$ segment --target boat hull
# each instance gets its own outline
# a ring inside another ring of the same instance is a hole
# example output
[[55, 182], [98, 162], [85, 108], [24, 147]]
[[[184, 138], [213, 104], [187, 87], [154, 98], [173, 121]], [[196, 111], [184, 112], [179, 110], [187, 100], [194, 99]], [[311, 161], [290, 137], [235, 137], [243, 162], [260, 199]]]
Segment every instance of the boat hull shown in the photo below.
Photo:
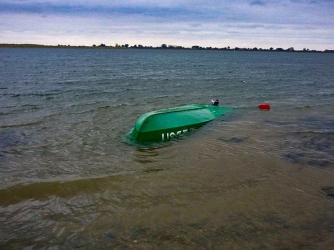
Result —
[[191, 104], [177, 107], [149, 112], [140, 116], [137, 120], [134, 128], [131, 133], [132, 138], [137, 141], [165, 141], [182, 136], [192, 130], [198, 128], [207, 123], [225, 114], [231, 109], [230, 107], [206, 105], [202, 104]]

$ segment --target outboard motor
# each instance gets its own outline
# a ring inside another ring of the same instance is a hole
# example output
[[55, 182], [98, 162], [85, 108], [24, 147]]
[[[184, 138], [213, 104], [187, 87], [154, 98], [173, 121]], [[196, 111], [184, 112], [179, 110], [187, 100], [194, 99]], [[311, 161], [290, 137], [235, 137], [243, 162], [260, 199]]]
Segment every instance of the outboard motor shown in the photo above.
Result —
[[212, 100], [211, 101], [213, 106], [218, 106], [219, 105], [219, 101], [217, 98], [216, 101]]

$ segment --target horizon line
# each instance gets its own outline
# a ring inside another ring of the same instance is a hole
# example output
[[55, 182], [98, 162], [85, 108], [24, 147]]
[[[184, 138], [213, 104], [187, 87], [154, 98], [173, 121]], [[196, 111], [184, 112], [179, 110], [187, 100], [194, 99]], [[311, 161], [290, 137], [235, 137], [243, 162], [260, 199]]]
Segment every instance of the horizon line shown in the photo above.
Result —
[[194, 45], [190, 47], [186, 47], [177, 45], [171, 45], [163, 44], [160, 46], [145, 46], [140, 44], [136, 44], [131, 46], [128, 44], [123, 44], [121, 45], [116, 43], [115, 46], [109, 45], [102, 43], [98, 45], [95, 44], [91, 45], [66, 45], [62, 44], [54, 45], [41, 44], [27, 43], [0, 43], [0, 47], [10, 47], [41, 48], [45, 47], [46, 48], [95, 48], [118, 49], [163, 49], [196, 50], [212, 50], [235, 51], [271, 51], [276, 52], [280, 51], [291, 52], [334, 52], [334, 50], [327, 49], [323, 50], [318, 50], [305, 48], [301, 50], [295, 50], [293, 46], [286, 49], [278, 47], [276, 48], [271, 47], [269, 48], [261, 48], [255, 47], [251, 48], [247, 47], [233, 47], [228, 46], [224, 47], [215, 47], [209, 46], [205, 47]]

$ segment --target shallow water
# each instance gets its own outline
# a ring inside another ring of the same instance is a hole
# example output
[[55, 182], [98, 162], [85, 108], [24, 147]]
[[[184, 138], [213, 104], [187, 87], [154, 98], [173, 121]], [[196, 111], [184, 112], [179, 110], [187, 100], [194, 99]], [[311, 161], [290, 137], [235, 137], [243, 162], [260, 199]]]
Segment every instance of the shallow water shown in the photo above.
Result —
[[[332, 107], [334, 100], [333, 54], [154, 50], [24, 49], [0, 49], [0, 56], [0, 231], [0, 247], [7, 249], [48, 249], [89, 248], [183, 249], [206, 248], [212, 249], [269, 248], [299, 249], [303, 248], [330, 249], [334, 242], [334, 146], [334, 116]], [[232, 112], [177, 140], [154, 144], [134, 144], [125, 137], [140, 114], [153, 110], [191, 103], [207, 103], [217, 97], [221, 104], [234, 107]], [[259, 111], [256, 105], [268, 101], [272, 107], [270, 111]]]

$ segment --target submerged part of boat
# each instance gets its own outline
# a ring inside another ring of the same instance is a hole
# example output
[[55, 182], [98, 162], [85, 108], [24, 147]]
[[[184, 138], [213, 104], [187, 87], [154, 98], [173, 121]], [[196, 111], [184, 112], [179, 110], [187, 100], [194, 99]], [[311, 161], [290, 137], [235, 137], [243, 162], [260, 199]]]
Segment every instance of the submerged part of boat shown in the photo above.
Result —
[[134, 140], [141, 141], [166, 141], [180, 136], [213, 120], [224, 115], [233, 108], [229, 107], [200, 104], [190, 104], [187, 105], [171, 108], [148, 112], [140, 116], [137, 120], [135, 126], [131, 132], [131, 136]]

